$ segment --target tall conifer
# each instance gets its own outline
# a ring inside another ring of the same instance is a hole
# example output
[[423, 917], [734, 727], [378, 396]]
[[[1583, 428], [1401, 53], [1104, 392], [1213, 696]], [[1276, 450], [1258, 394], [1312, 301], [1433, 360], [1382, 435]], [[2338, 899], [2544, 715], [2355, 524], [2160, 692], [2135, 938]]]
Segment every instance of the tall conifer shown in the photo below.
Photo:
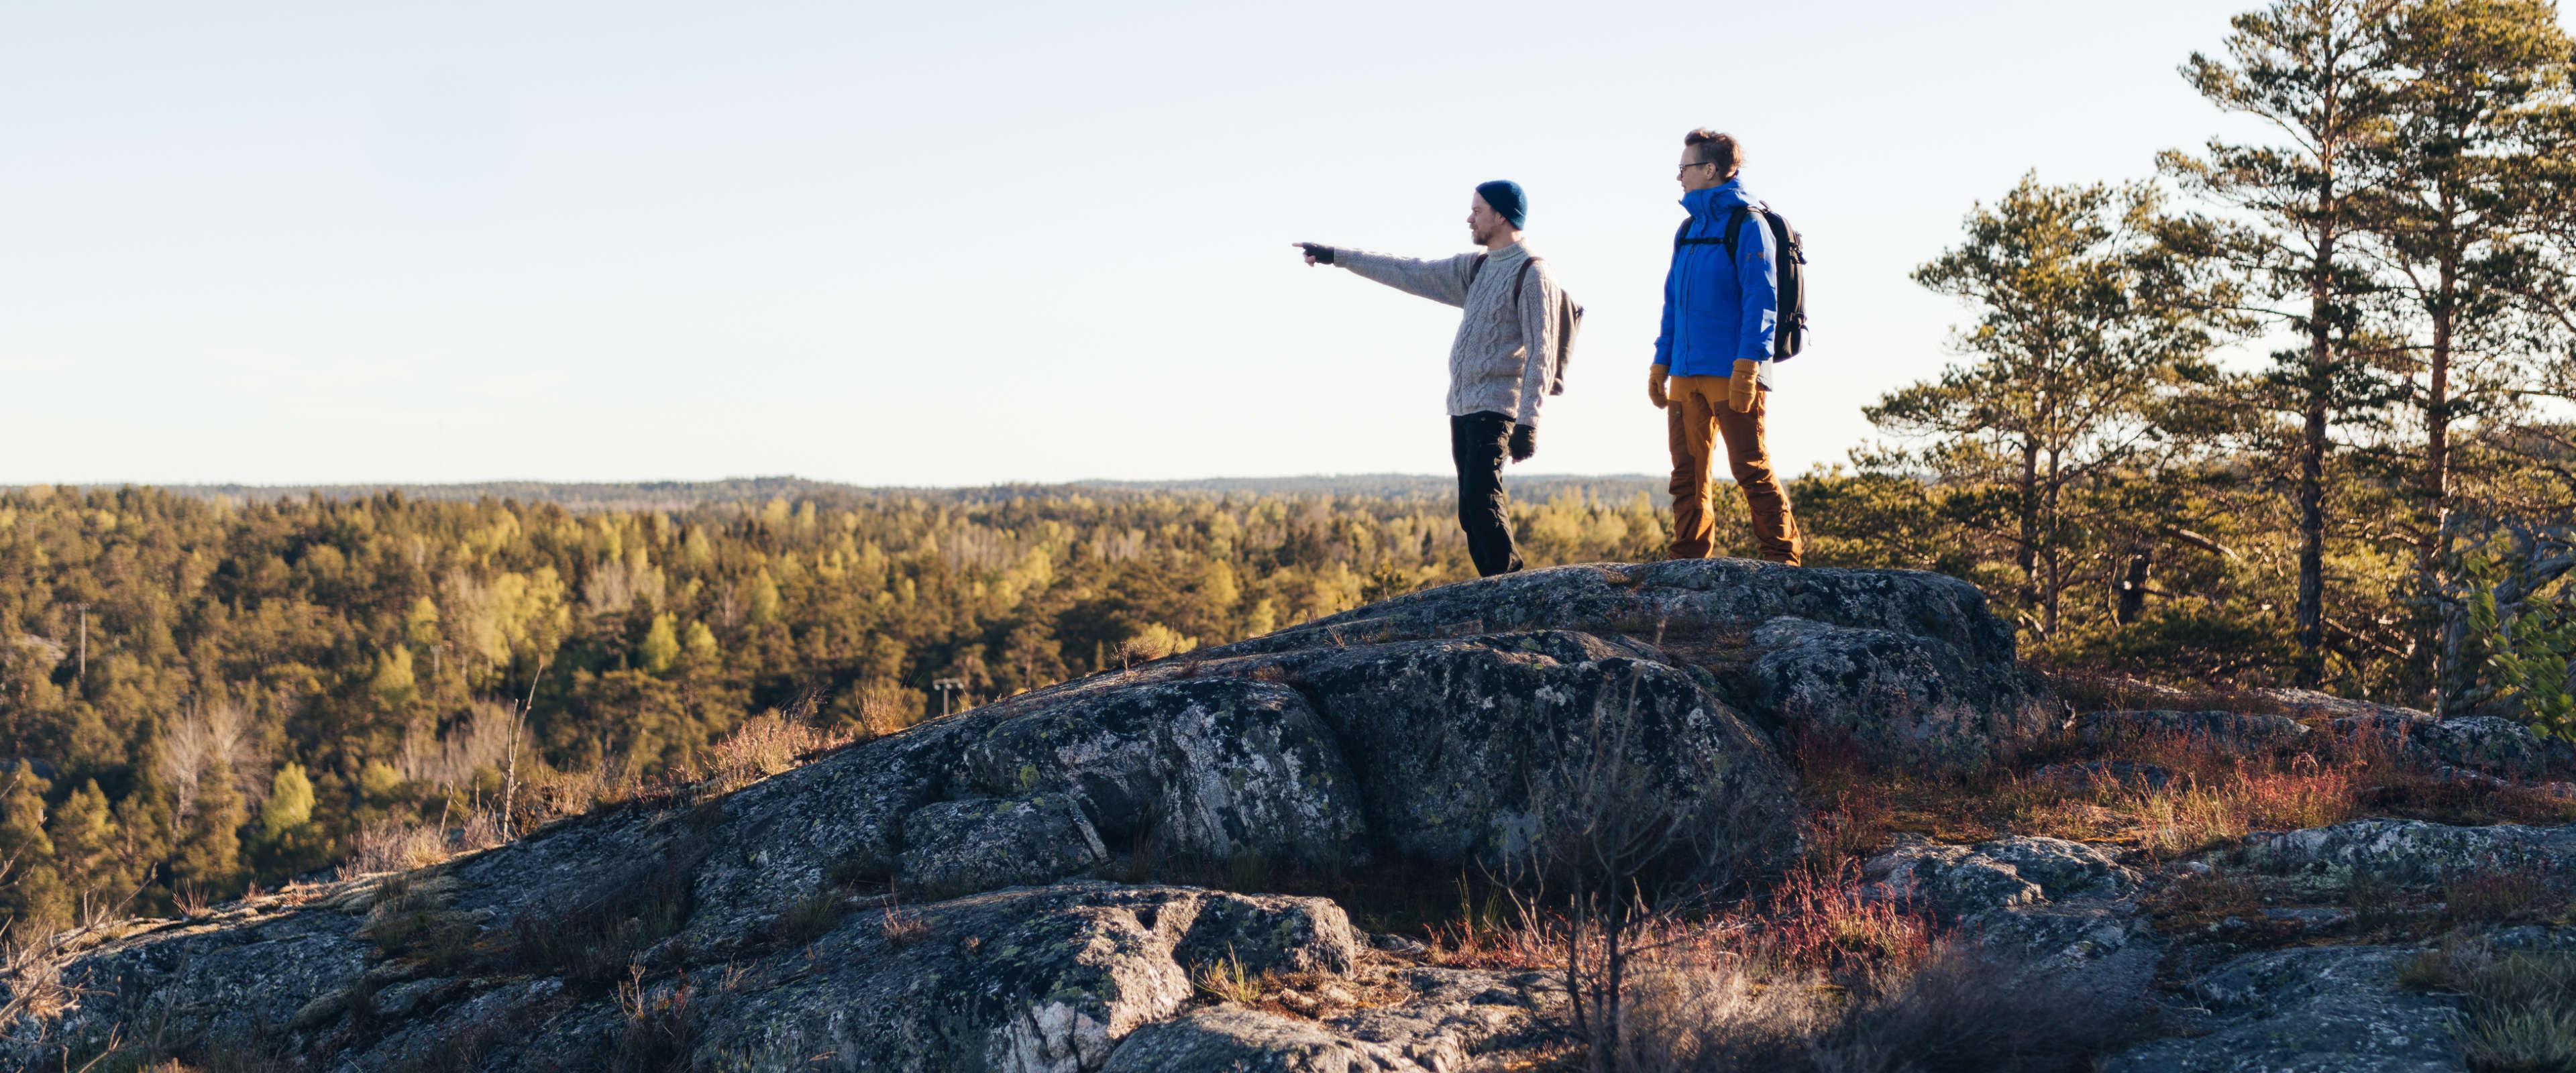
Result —
[[2250, 282], [2280, 303], [2264, 310], [2302, 339], [2302, 346], [2276, 353], [2271, 383], [2283, 395], [2274, 405], [2297, 418], [2294, 483], [2299, 541], [2293, 627], [2301, 655], [2296, 677], [2305, 685], [2321, 679], [2324, 657], [2324, 554], [2329, 525], [2324, 492], [2334, 424], [2385, 402], [2361, 316], [2370, 283], [2356, 256], [2355, 241], [2373, 173], [2367, 161], [2388, 139], [2391, 62], [2384, 26], [2396, 9], [2396, 0], [2277, 0], [2266, 8], [2234, 17], [2223, 57], [2194, 54], [2183, 70], [2196, 89], [2220, 108], [2266, 121], [2280, 136], [2272, 145], [2240, 145], [2212, 139], [2201, 158], [2168, 151], [2164, 168], [2190, 188], [2238, 210], [2255, 223], [2235, 247]]

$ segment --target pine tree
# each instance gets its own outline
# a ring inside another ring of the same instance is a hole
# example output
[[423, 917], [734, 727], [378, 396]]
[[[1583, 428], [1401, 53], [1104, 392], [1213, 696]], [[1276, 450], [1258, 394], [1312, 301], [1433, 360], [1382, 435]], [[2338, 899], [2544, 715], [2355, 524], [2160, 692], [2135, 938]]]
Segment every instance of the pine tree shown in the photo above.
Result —
[[176, 797], [164, 777], [165, 742], [158, 717], [147, 715], [138, 723], [127, 792], [116, 804], [115, 828], [119, 871], [131, 884], [146, 891], [137, 911], [158, 911], [166, 907], [168, 888], [152, 886], [154, 878], [167, 878], [162, 869], [177, 840]]
[[367, 803], [378, 804], [390, 802], [400, 790], [403, 781], [398, 771], [390, 764], [382, 760], [369, 760], [362, 767], [358, 782], [359, 791]]
[[408, 647], [396, 646], [379, 654], [374, 672], [369, 682], [369, 691], [388, 705], [398, 705], [408, 702], [418, 694], [412, 654]]
[[715, 665], [720, 655], [716, 638], [703, 621], [692, 620], [685, 632], [682, 643], [684, 651], [693, 662], [701, 666], [711, 668]]
[[0, 883], [0, 920], [5, 920], [9, 938], [23, 940], [50, 935], [69, 924], [71, 908], [56, 863], [56, 849], [46, 831], [43, 795], [51, 784], [36, 775], [29, 762], [21, 759], [0, 788], [0, 867], [7, 870]]
[[2384, 385], [2376, 383], [2360, 314], [2370, 284], [2353, 251], [2371, 171], [2367, 160], [2387, 139], [2391, 62], [2384, 30], [2397, 0], [2276, 0], [2268, 8], [2234, 17], [2224, 59], [2194, 53], [2184, 71], [2202, 96], [2225, 110], [2262, 120], [2282, 134], [2281, 144], [2248, 147], [2212, 140], [2203, 159], [2169, 151], [2161, 159], [2166, 169], [2190, 188], [2258, 218], [2261, 227], [2234, 245], [2253, 290], [2286, 302], [2268, 313], [2304, 340], [2304, 347], [2276, 353], [2272, 384], [2286, 395], [2279, 405], [2299, 418], [2294, 481], [2299, 539], [2294, 628], [2301, 656], [2296, 676], [2300, 684], [2316, 685], [2323, 673], [2324, 619], [2325, 474], [2333, 425], [2349, 414], [2384, 404]]
[[117, 907], [129, 893], [118, 857], [116, 830], [107, 798], [93, 778], [71, 793], [54, 813], [48, 828], [66, 890], [76, 910], [83, 913]]
[[424, 595], [415, 601], [405, 618], [404, 628], [406, 640], [412, 645], [424, 648], [433, 648], [441, 642], [439, 623], [440, 619], [436, 603], [431, 597]]
[[291, 834], [309, 824], [315, 802], [313, 786], [301, 764], [287, 763], [273, 777], [271, 792], [259, 809], [261, 833], [265, 841], [272, 843], [282, 842]]
[[637, 648], [638, 664], [643, 671], [656, 675], [668, 672], [678, 656], [680, 647], [671, 615], [662, 612], [654, 617], [646, 635]]
[[2432, 677], [2438, 708], [2466, 684], [2466, 667], [2435, 667], [2446, 585], [2444, 564], [2453, 544], [2455, 430], [2460, 423], [2510, 408], [2523, 384], [2513, 361], [2524, 342], [2517, 296], [2558, 290], [2564, 267], [2534, 250], [2533, 236], [2551, 227], [2545, 160], [2552, 152], [2549, 123], [2569, 108], [2569, 74], [2576, 47], [2558, 23], [2554, 5], [2538, 0], [2413, 0], [2388, 27], [2391, 57], [2404, 76], [2390, 99], [2393, 133], [2366, 158], [2375, 173], [2366, 223], [2397, 315], [2408, 328], [2410, 352], [2419, 358], [2407, 372], [2426, 439], [2412, 479], [2421, 505], [2413, 529], [2418, 613], [2409, 645], [2417, 684]]
[[200, 787], [192, 814], [185, 819], [182, 837], [169, 863], [172, 890], [207, 899], [227, 897], [237, 892], [242, 876], [239, 832], [246, 822], [246, 805], [228, 760], [217, 755], [200, 775]]
[[767, 569], [762, 569], [755, 574], [749, 593], [749, 619], [756, 623], [765, 623], [777, 619], [781, 602], [781, 593], [775, 581]]
[[1921, 443], [1871, 459], [1877, 467], [1937, 475], [1953, 489], [1947, 509], [1971, 524], [2005, 533], [2022, 580], [2022, 605], [2042, 639], [2054, 638], [2081, 533], [2070, 498], [2079, 490], [2153, 461], [2163, 438], [2152, 411], [2181, 384], [2206, 377], [2214, 332], [2232, 323], [2213, 311], [2231, 300], [2224, 288], [2208, 285], [2158, 237], [2167, 227], [2152, 187], [2045, 186], [2030, 174], [1998, 203], [1970, 213], [1965, 242], [1914, 272], [1916, 283], [1968, 302], [1979, 319], [1955, 336], [1957, 350], [1973, 359], [1932, 380], [1894, 391], [1863, 411], [1875, 424]]

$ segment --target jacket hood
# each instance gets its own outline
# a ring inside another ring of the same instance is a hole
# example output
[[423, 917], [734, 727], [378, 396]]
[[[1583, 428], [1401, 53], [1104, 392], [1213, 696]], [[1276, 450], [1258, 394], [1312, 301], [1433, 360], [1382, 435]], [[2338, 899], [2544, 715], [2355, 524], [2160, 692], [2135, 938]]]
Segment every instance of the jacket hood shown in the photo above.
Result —
[[1718, 186], [1686, 193], [1679, 202], [1695, 217], [1716, 217], [1730, 212], [1736, 207], [1753, 205], [1753, 199], [1742, 188], [1740, 179], [1731, 179]]

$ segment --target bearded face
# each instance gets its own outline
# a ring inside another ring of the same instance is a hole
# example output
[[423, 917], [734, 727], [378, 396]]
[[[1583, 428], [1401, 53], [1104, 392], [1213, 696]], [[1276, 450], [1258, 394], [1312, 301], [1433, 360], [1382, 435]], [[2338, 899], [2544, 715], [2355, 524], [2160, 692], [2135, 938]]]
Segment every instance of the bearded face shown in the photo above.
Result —
[[1490, 246], [1495, 238], [1508, 233], [1509, 223], [1487, 204], [1479, 194], [1471, 197], [1471, 208], [1467, 220], [1473, 243], [1480, 246]]

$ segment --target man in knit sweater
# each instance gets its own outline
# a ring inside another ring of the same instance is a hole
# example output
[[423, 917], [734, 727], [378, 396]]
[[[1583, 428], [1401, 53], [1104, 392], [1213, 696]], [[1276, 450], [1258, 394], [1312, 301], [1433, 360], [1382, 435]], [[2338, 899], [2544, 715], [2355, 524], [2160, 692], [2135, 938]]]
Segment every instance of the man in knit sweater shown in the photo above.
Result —
[[1465, 309], [1450, 355], [1450, 386], [1447, 399], [1453, 458], [1459, 478], [1458, 517], [1479, 575], [1489, 576], [1521, 569], [1500, 478], [1506, 455], [1516, 463], [1534, 454], [1537, 413], [1545, 396], [1555, 389], [1560, 331], [1559, 290], [1544, 261], [1526, 250], [1521, 235], [1527, 212], [1526, 196], [1516, 182], [1496, 181], [1478, 185], [1467, 221], [1472, 238], [1486, 252], [1433, 260], [1419, 260], [1301, 242], [1308, 264], [1334, 265], [1405, 292]]

